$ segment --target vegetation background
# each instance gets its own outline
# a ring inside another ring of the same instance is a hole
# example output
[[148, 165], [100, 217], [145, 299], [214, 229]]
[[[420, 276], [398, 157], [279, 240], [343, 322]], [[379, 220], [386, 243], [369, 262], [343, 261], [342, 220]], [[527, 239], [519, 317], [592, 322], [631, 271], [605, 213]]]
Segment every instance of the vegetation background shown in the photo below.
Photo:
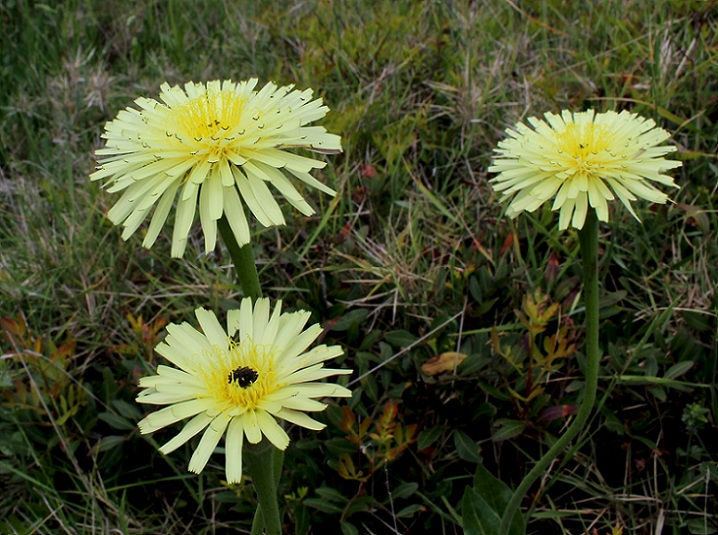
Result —
[[[718, 532], [716, 347], [718, 258], [716, 209], [718, 121], [718, 6], [715, 0], [622, 0], [574, 2], [559, 0], [347, 0], [0, 1], [0, 319], [0, 533], [247, 534], [255, 505], [251, 481], [228, 489], [222, 482], [223, 456], [216, 455], [200, 477], [186, 471], [191, 445], [165, 457], [156, 451], [155, 437], [140, 437], [136, 425], [145, 409], [134, 403], [138, 379], [158, 363], [153, 351], [167, 322], [191, 321], [195, 306], [228, 309], [241, 299], [222, 249], [205, 256], [198, 232], [183, 259], [170, 259], [168, 233], [150, 250], [141, 249], [141, 231], [125, 243], [104, 215], [116, 199], [88, 180], [104, 123], [139, 96], [156, 97], [161, 83], [250, 78], [314, 88], [332, 110], [322, 124], [342, 136], [345, 150], [318, 176], [340, 192], [335, 199], [306, 191], [318, 214], [309, 220], [291, 212], [286, 228], [253, 230], [265, 294], [310, 311], [326, 327], [325, 340], [344, 346], [355, 397], [320, 415], [330, 425], [320, 434], [293, 429], [282, 482], [288, 533], [462, 533], [457, 512], [463, 490], [481, 465], [512, 487], [560, 432], [581, 398], [582, 316], [576, 232], [557, 233], [554, 214], [547, 209], [509, 221], [487, 183], [491, 152], [507, 126], [546, 111], [626, 109], [652, 118], [671, 133], [684, 166], [674, 174], [681, 187], [667, 206], [637, 205], [642, 225], [619, 206], [601, 227], [602, 359], [599, 405], [584, 437], [556, 463], [523, 504], [532, 510], [528, 533], [705, 534]], [[434, 356], [450, 363], [442, 372], [425, 365]]]

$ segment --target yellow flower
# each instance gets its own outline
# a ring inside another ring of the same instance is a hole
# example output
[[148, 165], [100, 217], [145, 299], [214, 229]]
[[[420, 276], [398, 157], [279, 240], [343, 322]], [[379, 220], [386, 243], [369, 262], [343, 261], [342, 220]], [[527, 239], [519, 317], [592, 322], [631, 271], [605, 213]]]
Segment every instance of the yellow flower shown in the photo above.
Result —
[[257, 79], [243, 82], [211, 81], [206, 84], [189, 82], [182, 88], [165, 83], [161, 86], [160, 101], [139, 97], [135, 102], [139, 109], [127, 108], [105, 126], [106, 147], [96, 151], [99, 168], [90, 176], [91, 180], [107, 179], [108, 192], [124, 192], [107, 214], [112, 223], [124, 225], [123, 240], [135, 232], [152, 208], [156, 205], [143, 245], [148, 248], [153, 245], [172, 208], [174, 198], [178, 197], [172, 242], [172, 257], [183, 256], [197, 203], [207, 252], [216, 246], [217, 222], [224, 214], [240, 246], [249, 243], [250, 235], [242, 200], [263, 226], [284, 225], [284, 216], [266, 183], [272, 184], [301, 214], [310, 215], [314, 212], [288, 178], [287, 174], [330, 195], [335, 195], [334, 191], [310, 175], [312, 169], [323, 168], [327, 163], [284, 151], [289, 148], [305, 148], [316, 152], [331, 153], [341, 152], [340, 136], [328, 133], [323, 127], [305, 125], [324, 116], [328, 110], [320, 98], [312, 100], [312, 89], [300, 91], [290, 86], [278, 87], [271, 82], [256, 92]]
[[270, 315], [269, 299], [258, 299], [253, 308], [251, 299], [245, 297], [239, 309], [228, 311], [226, 332], [212, 312], [200, 308], [194, 311], [203, 332], [199, 332], [187, 323], [168, 325], [166, 340], [156, 347], [156, 351], [177, 367], [158, 365], [157, 374], [140, 379], [140, 386], [144, 388], [137, 397], [137, 402], [168, 406], [149, 415], [138, 423], [142, 434], [151, 433], [183, 419], [191, 418], [180, 433], [159, 449], [164, 454], [168, 454], [202, 431], [203, 435], [189, 462], [189, 471], [200, 474], [225, 431], [226, 478], [230, 483], [242, 481], [242, 448], [244, 439], [253, 444], [259, 443], [264, 435], [275, 447], [284, 450], [289, 442], [289, 436], [275, 419], [281, 419], [312, 430], [320, 430], [325, 426], [304, 413], [323, 410], [327, 406], [315, 399], [327, 397], [349, 397], [352, 393], [343, 386], [317, 381], [327, 377], [351, 373], [351, 370], [323, 368], [323, 362], [342, 354], [341, 347], [321, 345], [307, 351], [308, 346], [321, 334], [322, 328], [316, 323], [304, 330], [310, 312], [281, 313], [281, 300]]
[[677, 187], [672, 178], [662, 173], [682, 165], [679, 161], [665, 160], [662, 156], [675, 150], [672, 146], [658, 146], [671, 135], [661, 128], [657, 128], [654, 121], [625, 111], [599, 113], [590, 110], [574, 113], [563, 111], [561, 115], [545, 113], [546, 121], [533, 117], [528, 120], [532, 128], [520, 123], [505, 132], [509, 137], [500, 142], [495, 151], [498, 155], [489, 170], [500, 174], [491, 181], [495, 190], [502, 193], [502, 201], [512, 198], [506, 213], [511, 219], [523, 211], [533, 212], [553, 197], [552, 210], [560, 210], [559, 229], [564, 230], [570, 225], [579, 229], [583, 227], [588, 207], [594, 208], [600, 221], [609, 221], [608, 202], [617, 197], [638, 220], [630, 202], [640, 198], [659, 203], [665, 203], [669, 197], [654, 186], [651, 181], [670, 187]]

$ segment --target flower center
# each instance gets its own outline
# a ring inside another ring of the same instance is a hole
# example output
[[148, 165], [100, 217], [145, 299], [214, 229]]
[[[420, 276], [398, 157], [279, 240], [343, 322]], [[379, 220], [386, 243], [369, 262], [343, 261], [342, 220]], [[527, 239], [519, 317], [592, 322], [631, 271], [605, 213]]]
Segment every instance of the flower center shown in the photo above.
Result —
[[247, 388], [257, 380], [259, 376], [258, 371], [246, 366], [241, 366], [234, 369], [228, 376], [228, 383], [235, 383], [242, 388]]
[[184, 143], [192, 146], [196, 149], [193, 154], [203, 153], [218, 159], [222, 156], [227, 145], [236, 139], [237, 135], [241, 135], [240, 125], [246, 100], [240, 97], [233, 90], [215, 90], [208, 87], [203, 93], [172, 109], [178, 130], [177, 137]]
[[214, 354], [199, 356], [207, 364], [203, 365], [204, 371], [203, 375], [209, 395], [219, 403], [251, 410], [257, 408], [261, 400], [281, 386], [277, 382], [277, 374], [275, 370], [275, 355], [271, 346], [255, 345], [249, 338], [237, 343], [231, 340], [228, 348], [214, 347]]
[[570, 176], [576, 173], [587, 174], [594, 173], [600, 169], [604, 168], [615, 159], [608, 151], [612, 139], [610, 133], [603, 127], [594, 123], [579, 124], [573, 123], [568, 123], [565, 130], [557, 134], [556, 139], [558, 151], [566, 157], [562, 164]]

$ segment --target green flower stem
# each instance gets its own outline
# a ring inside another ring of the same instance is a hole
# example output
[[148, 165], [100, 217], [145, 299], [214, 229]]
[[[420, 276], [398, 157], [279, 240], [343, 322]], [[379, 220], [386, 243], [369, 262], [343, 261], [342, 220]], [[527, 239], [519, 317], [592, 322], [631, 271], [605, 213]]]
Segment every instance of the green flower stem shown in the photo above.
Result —
[[258, 507], [254, 517], [253, 522], [251, 528], [250, 535], [262, 535], [264, 526], [263, 518], [261, 510], [261, 507]]
[[[281, 525], [278, 506], [276, 476], [275, 478], [276, 464], [276, 449], [265, 437], [258, 445], [246, 444], [244, 450], [247, 460], [248, 467], [256, 490], [259, 503], [259, 507], [252, 526], [252, 534], [260, 533], [263, 523], [266, 535], [281, 535]], [[260, 531], [255, 531], [258, 527]]]
[[[273, 447], [272, 458], [275, 487], [278, 487], [282, 470], [284, 453], [283, 451]], [[251, 535], [262, 535], [264, 525], [261, 507], [256, 512], [251, 529]]]
[[573, 422], [565, 432], [536, 464], [516, 489], [505, 510], [500, 527], [500, 535], [509, 535], [513, 518], [529, 488], [546, 470], [551, 462], [564, 450], [567, 445], [583, 428], [593, 408], [596, 399], [599, 364], [599, 352], [598, 341], [599, 319], [598, 268], [598, 221], [594, 210], [589, 208], [584, 226], [579, 232], [579, 236], [584, 272], [584, 297], [586, 313], [586, 341], [585, 350], [586, 360], [584, 400]]
[[263, 295], [262, 293], [255, 261], [251, 247], [251, 243], [240, 247], [237, 242], [229, 224], [224, 214], [218, 221], [218, 229], [233, 261], [239, 282], [242, 288], [245, 297], [249, 297], [254, 301]]

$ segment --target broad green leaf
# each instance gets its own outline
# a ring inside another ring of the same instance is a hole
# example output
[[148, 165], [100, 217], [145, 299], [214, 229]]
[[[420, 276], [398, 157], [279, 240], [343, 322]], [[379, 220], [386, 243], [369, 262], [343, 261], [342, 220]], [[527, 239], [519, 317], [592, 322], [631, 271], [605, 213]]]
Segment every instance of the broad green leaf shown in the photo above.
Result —
[[408, 346], [417, 341], [417, 337], [405, 330], [396, 330], [385, 333], [384, 339], [395, 348], [403, 348]]
[[467, 486], [465, 490], [462, 502], [462, 520], [465, 535], [494, 535], [498, 534], [501, 520], [499, 516], [476, 491]]
[[359, 531], [358, 530], [354, 525], [346, 521], [341, 523], [341, 529], [342, 535], [359, 535]]
[[710, 535], [718, 533], [718, 526], [713, 522], [705, 518], [701, 518], [699, 519], [695, 519], [689, 520], [687, 524], [688, 532], [692, 535]]
[[[492, 474], [480, 463], [477, 467], [474, 478], [474, 490], [499, 517], [503, 516], [507, 506], [513, 494], [511, 490], [507, 485]], [[519, 510], [513, 518], [510, 530], [510, 535], [524, 535], [525, 531], [524, 521]]]
[[420, 450], [424, 449], [432, 445], [442, 435], [443, 431], [442, 429], [437, 427], [438, 428], [430, 428], [422, 430], [419, 435], [417, 441], [417, 449]]
[[454, 434], [454, 443], [458, 454], [461, 459], [468, 462], [477, 463], [483, 462], [480, 453], [480, 449], [476, 441], [472, 439], [465, 433], [461, 431], [456, 431]]
[[112, 406], [116, 409], [118, 414], [130, 420], [135, 421], [139, 421], [143, 416], [142, 412], [139, 407], [136, 403], [130, 403], [126, 401], [117, 399], [112, 401]]
[[326, 326], [332, 331], [348, 331], [353, 325], [361, 323], [367, 316], [369, 312], [368, 309], [357, 309], [346, 313], [342, 316], [335, 319]]
[[407, 498], [413, 495], [418, 489], [419, 485], [415, 482], [405, 482], [393, 489], [392, 494], [393, 498]]

